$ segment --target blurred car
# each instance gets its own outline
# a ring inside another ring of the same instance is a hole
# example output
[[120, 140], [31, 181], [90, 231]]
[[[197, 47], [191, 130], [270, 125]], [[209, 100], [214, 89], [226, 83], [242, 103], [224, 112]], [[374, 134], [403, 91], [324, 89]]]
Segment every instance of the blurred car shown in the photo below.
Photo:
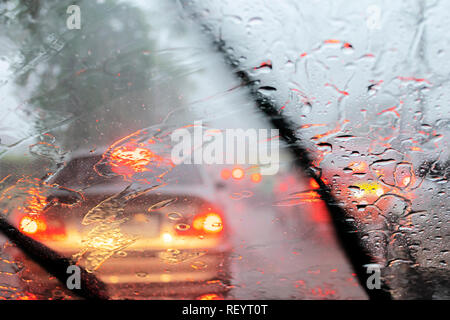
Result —
[[[225, 217], [224, 207], [215, 194], [215, 186], [201, 166], [179, 164], [164, 177], [167, 184], [132, 197], [130, 192], [120, 199], [129, 190], [130, 183], [119, 176], [107, 178], [101, 176], [93, 169], [103, 156], [101, 152], [80, 151], [73, 154], [67, 164], [44, 184], [51, 186], [46, 197], [40, 196], [42, 212], [32, 213], [18, 210], [11, 219], [22, 232], [38, 240], [67, 257], [73, 256], [78, 263], [96, 274], [107, 286], [109, 295], [113, 298], [183, 298], [216, 299], [225, 297], [229, 282], [227, 257], [231, 249]], [[109, 206], [100, 213], [102, 220], [89, 226], [85, 222], [87, 213], [99, 208], [112, 198], [117, 206]], [[40, 281], [46, 283], [51, 280], [44, 273], [33, 268], [28, 269], [37, 282], [36, 274], [41, 275]], [[139, 189], [148, 187], [143, 182], [130, 187]], [[98, 227], [106, 229], [102, 234], [96, 231]]]

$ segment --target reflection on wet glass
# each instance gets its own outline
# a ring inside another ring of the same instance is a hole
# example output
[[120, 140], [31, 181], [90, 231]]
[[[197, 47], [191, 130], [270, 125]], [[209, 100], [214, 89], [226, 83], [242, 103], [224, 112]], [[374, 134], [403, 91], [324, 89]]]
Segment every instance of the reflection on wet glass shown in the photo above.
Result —
[[[327, 207], [320, 195], [322, 182], [329, 187], [337, 204], [345, 208], [371, 258], [383, 268], [382, 278], [394, 298], [448, 298], [448, 170], [449, 166], [448, 51], [441, 38], [449, 5], [444, 2], [378, 5], [363, 1], [347, 4], [340, 0], [330, 6], [307, 1], [257, 4], [239, 0], [234, 3], [219, 1], [185, 1], [161, 3], [154, 1], [80, 1], [83, 18], [81, 30], [67, 30], [65, 17], [59, 15], [71, 3], [35, 1], [33, 5], [13, 1], [0, 4], [0, 101], [0, 214], [29, 236], [68, 256], [104, 281], [113, 298], [284, 299], [346, 299], [367, 297], [336, 237]], [[179, 128], [194, 130], [196, 120], [202, 120], [203, 127], [221, 132], [228, 128], [271, 128], [270, 120], [256, 108], [255, 96], [274, 108], [273, 119], [289, 119], [300, 142], [312, 157], [313, 170], [319, 179], [311, 179], [299, 171], [289, 151], [293, 141], [281, 141], [280, 171], [274, 176], [261, 175], [259, 165], [177, 165], [170, 159], [174, 144], [170, 135]], [[54, 279], [26, 257], [0, 235], [0, 299], [71, 299], [66, 288], [54, 289]]]

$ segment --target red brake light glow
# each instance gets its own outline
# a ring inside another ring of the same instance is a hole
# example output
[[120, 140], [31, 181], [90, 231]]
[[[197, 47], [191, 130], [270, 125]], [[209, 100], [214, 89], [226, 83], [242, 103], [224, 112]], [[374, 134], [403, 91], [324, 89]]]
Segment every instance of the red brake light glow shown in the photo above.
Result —
[[229, 179], [231, 175], [231, 171], [228, 169], [223, 169], [221, 172], [221, 177], [225, 180]]
[[66, 231], [64, 226], [62, 222], [58, 220], [52, 220], [48, 221], [42, 216], [35, 216], [25, 215], [19, 220], [18, 227], [20, 231], [34, 238], [44, 239], [61, 240], [66, 238]]
[[34, 234], [38, 232], [44, 232], [47, 228], [47, 226], [44, 220], [36, 217], [24, 216], [21, 220], [19, 224], [19, 229], [23, 232], [27, 234]]
[[255, 173], [251, 175], [251, 181], [255, 183], [259, 183], [260, 182], [262, 178], [260, 173]]
[[245, 174], [243, 169], [241, 168], [234, 168], [231, 173], [232, 177], [237, 180], [239, 180], [243, 178]]
[[192, 225], [194, 229], [208, 233], [218, 233], [222, 231], [223, 229], [223, 225], [221, 216], [219, 214], [212, 212], [210, 212], [206, 214], [199, 215], [194, 219]]

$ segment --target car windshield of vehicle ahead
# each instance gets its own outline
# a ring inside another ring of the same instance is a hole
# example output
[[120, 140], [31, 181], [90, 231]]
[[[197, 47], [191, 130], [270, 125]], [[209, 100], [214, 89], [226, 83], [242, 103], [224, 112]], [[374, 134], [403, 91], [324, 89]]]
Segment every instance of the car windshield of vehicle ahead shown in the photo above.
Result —
[[188, 0], [30, 1], [0, 0], [0, 300], [114, 299], [450, 299], [448, 186], [450, 122], [450, 52], [446, 38], [450, 6], [447, 1], [308, 1]]

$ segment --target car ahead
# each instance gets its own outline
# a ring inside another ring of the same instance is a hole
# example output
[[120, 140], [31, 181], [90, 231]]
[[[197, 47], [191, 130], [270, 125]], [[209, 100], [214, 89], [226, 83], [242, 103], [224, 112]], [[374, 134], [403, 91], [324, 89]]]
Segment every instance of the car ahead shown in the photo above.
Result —
[[[102, 152], [81, 151], [73, 154], [65, 166], [45, 182], [49, 189], [45, 196], [41, 196], [40, 212], [17, 210], [11, 219], [22, 232], [43, 243], [66, 256], [71, 257], [105, 283], [110, 297], [120, 299], [170, 298], [209, 299], [220, 299], [226, 296], [229, 286], [227, 257], [231, 249], [224, 209], [216, 195], [214, 184], [201, 166], [182, 164], [174, 167], [164, 178], [165, 183], [151, 189], [144, 183], [131, 184], [121, 177], [104, 178], [95, 171], [94, 167], [102, 158]], [[44, 291], [51, 287], [49, 278], [36, 268], [28, 268], [35, 281], [41, 282]], [[98, 218], [92, 223], [85, 223], [92, 213]], [[116, 206], [105, 206], [111, 199]], [[132, 188], [146, 191], [133, 193]]]

